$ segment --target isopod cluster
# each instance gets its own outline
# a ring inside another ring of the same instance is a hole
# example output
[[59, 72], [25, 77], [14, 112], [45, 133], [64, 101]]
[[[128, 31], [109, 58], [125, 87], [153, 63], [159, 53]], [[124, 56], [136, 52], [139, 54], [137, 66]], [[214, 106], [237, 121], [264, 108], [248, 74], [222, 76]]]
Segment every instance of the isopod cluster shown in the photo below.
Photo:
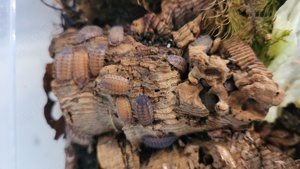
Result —
[[[61, 35], [65, 40], [56, 39], [52, 44], [51, 50], [54, 54], [53, 71], [54, 79], [51, 84], [53, 92], [57, 97], [67, 125], [66, 133], [71, 142], [85, 146], [92, 146], [92, 139], [94, 135], [101, 139], [103, 134], [111, 138], [115, 136], [127, 139], [120, 145], [115, 139], [113, 144], [108, 141], [101, 140], [100, 149], [105, 151], [107, 146], [121, 146], [113, 148], [122, 154], [123, 151], [129, 154], [126, 160], [139, 158], [136, 151], [141, 144], [143, 148], [163, 149], [172, 145], [180, 137], [199, 132], [211, 131], [225, 127], [236, 129], [243, 128], [253, 121], [262, 119], [265, 115], [266, 108], [277, 103], [282, 100], [282, 92], [271, 79], [265, 67], [257, 60], [253, 59], [253, 53], [245, 43], [236, 44], [237, 39], [233, 40], [229, 39], [220, 42], [218, 38], [214, 39], [206, 35], [197, 35], [198, 30], [192, 25], [201, 20], [200, 17], [186, 24], [189, 34], [180, 34], [184, 29], [177, 30], [178, 38], [182, 38], [182, 45], [187, 44], [185, 49], [178, 48], [173, 46], [148, 46], [144, 45], [125, 33], [123, 27], [117, 26], [105, 31], [96, 27], [84, 27], [79, 30], [69, 32]], [[218, 154], [215, 158], [219, 158], [233, 168], [238, 165], [228, 148], [217, 144], [212, 150]], [[189, 35], [198, 36], [196, 43], [191, 43], [193, 38], [186, 39]], [[261, 97], [254, 96], [255, 88], [259, 88]], [[273, 96], [275, 92], [280, 92], [275, 101]], [[124, 159], [121, 154], [117, 159]], [[106, 155], [100, 153], [102, 159]], [[217, 166], [225, 164], [213, 163]], [[252, 57], [245, 60], [244, 56]], [[261, 70], [262, 76], [257, 76]], [[187, 149], [188, 154], [193, 150]], [[239, 50], [244, 50], [242, 55]], [[266, 84], [271, 85], [266, 88]]]

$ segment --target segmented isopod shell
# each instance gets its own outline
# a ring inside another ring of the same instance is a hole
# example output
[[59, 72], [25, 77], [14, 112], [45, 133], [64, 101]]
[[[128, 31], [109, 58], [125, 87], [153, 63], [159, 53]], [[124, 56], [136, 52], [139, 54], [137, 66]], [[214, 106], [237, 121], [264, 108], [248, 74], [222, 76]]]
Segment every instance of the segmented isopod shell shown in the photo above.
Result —
[[158, 138], [150, 136], [143, 136], [142, 138], [142, 142], [146, 145], [152, 148], [156, 148], [159, 149], [168, 147], [174, 143], [178, 138], [177, 136], [167, 136], [160, 138]]
[[130, 121], [132, 117], [132, 112], [130, 103], [128, 99], [129, 98], [127, 98], [123, 96], [119, 96], [116, 100], [116, 105], [118, 116], [120, 119], [126, 123], [130, 122]]
[[53, 68], [55, 80], [60, 83], [63, 83], [68, 81], [71, 80], [72, 76], [72, 65], [73, 53], [71, 48], [64, 48], [61, 52], [56, 55], [54, 61], [53, 66], [54, 64], [54, 70]]
[[123, 77], [117, 75], [107, 74], [102, 77], [100, 83], [99, 83], [100, 85], [103, 89], [111, 94], [126, 94], [130, 91], [131, 87], [131, 85], [130, 81]]
[[88, 56], [86, 52], [83, 49], [79, 48], [74, 51], [73, 64], [73, 77], [75, 82], [78, 86], [78, 87], [82, 88], [83, 87], [87, 84], [89, 80], [88, 67]]
[[175, 55], [168, 55], [167, 59], [169, 63], [179, 70], [182, 74], [183, 73], [186, 71], [187, 65], [185, 59], [183, 57]]
[[228, 149], [227, 147], [220, 145], [215, 145], [223, 161], [227, 162], [225, 163], [227, 164], [232, 168], [236, 168], [237, 166], [235, 159], [233, 158], [231, 153]]
[[108, 39], [109, 44], [113, 46], [117, 46], [123, 41], [124, 35], [124, 31], [122, 26], [115, 26], [111, 28], [109, 32]]
[[65, 131], [68, 138], [70, 138], [72, 142], [73, 142], [80, 145], [84, 146], [88, 146], [92, 144], [93, 139], [92, 135], [85, 134], [77, 132], [74, 130], [73, 130], [71, 126], [67, 125], [66, 126]]
[[103, 44], [103, 46], [97, 47], [93, 49], [89, 52], [89, 69], [92, 75], [94, 76], [98, 76], [99, 72], [99, 70], [104, 66], [105, 60], [104, 62], [105, 56], [105, 52], [106, 48]]
[[135, 110], [138, 117], [139, 122], [144, 126], [151, 125], [153, 121], [153, 110], [150, 101], [147, 96], [143, 95], [139, 95], [136, 99], [136, 108]]
[[102, 28], [99, 27], [94, 25], [89, 25], [87, 26], [86, 26], [79, 30], [76, 38], [75, 39], [75, 43], [81, 43], [85, 41], [94, 37], [100, 36], [103, 35], [103, 31]]

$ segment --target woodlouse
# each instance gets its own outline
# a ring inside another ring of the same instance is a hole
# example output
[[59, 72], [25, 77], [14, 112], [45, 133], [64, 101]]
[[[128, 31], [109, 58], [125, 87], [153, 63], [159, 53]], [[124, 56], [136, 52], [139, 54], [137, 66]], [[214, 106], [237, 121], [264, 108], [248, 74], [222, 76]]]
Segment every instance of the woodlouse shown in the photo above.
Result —
[[76, 84], [81, 88], [85, 86], [88, 82], [89, 81], [88, 66], [88, 56], [86, 52], [83, 49], [79, 48], [74, 51], [73, 64], [73, 77]]
[[131, 88], [131, 84], [130, 81], [123, 77], [117, 75], [107, 74], [102, 77], [100, 83], [99, 83], [100, 85], [103, 89], [111, 94], [128, 94]]
[[77, 35], [75, 39], [75, 43], [81, 43], [85, 41], [94, 37], [100, 36], [103, 35], [103, 31], [102, 28], [99, 27], [94, 25], [89, 25], [87, 26], [86, 26], [79, 30]]
[[111, 28], [109, 32], [108, 39], [109, 44], [113, 46], [117, 46], [123, 41], [124, 35], [124, 31], [122, 26], [115, 26]]
[[63, 50], [55, 56], [54, 63], [53, 62], [54, 67], [53, 72], [54, 70], [54, 76], [56, 81], [60, 83], [63, 83], [68, 81], [72, 79], [72, 67], [73, 53], [71, 48], [63, 48]]
[[103, 44], [102, 46], [94, 48], [95, 49], [90, 50], [89, 55], [88, 53], [89, 59], [89, 64], [88, 62], [90, 73], [94, 76], [98, 76], [99, 72], [99, 70], [104, 66], [105, 60], [104, 62], [105, 56], [105, 52], [106, 48]]
[[153, 120], [153, 111], [151, 103], [147, 96], [143, 95], [139, 95], [136, 99], [136, 109], [135, 109], [138, 119], [143, 126], [146, 126], [152, 124]]
[[132, 117], [132, 112], [130, 103], [127, 97], [123, 96], [118, 96], [120, 97], [117, 97], [116, 101], [116, 105], [118, 116], [120, 119], [126, 123], [130, 122], [130, 121]]
[[169, 63], [179, 70], [182, 74], [183, 73], [186, 71], [187, 65], [185, 59], [183, 57], [175, 55], [168, 55], [167, 59]]
[[178, 138], [177, 136], [166, 136], [159, 138], [154, 137], [150, 136], [143, 136], [142, 138], [142, 142], [147, 146], [152, 147], [150, 148], [155, 148], [159, 149], [168, 147], [174, 143]]
[[220, 145], [215, 145], [222, 159], [223, 160], [224, 160], [226, 164], [230, 166], [232, 168], [236, 168], [237, 166], [235, 159], [233, 158], [231, 153], [228, 149], [227, 147]]

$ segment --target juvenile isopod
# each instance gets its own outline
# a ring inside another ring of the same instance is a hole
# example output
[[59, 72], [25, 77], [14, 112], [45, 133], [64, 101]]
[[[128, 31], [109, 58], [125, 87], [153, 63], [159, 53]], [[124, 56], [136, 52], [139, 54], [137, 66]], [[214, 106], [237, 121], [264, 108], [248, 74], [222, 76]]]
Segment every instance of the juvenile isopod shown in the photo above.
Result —
[[109, 32], [108, 39], [109, 44], [113, 46], [117, 46], [123, 41], [124, 35], [124, 31], [122, 26], [115, 26], [111, 28]]
[[99, 70], [104, 66], [105, 60], [104, 62], [105, 57], [105, 53], [106, 47], [103, 45], [90, 50], [89, 55], [88, 53], [89, 59], [89, 69], [90, 71], [93, 76], [98, 76], [99, 72]]
[[155, 148], [160, 149], [168, 147], [174, 143], [178, 138], [177, 136], [165, 136], [160, 138], [149, 136], [143, 136], [142, 138], [142, 142], [147, 146], [152, 147], [150, 148]]
[[130, 122], [130, 121], [132, 117], [132, 112], [130, 103], [127, 97], [123, 96], [118, 96], [120, 97], [117, 97], [116, 101], [116, 105], [118, 116], [120, 119], [126, 123]]
[[175, 55], [168, 55], [167, 59], [169, 63], [179, 70], [182, 74], [183, 73], [186, 71], [187, 65], [185, 59], [183, 57]]
[[68, 81], [71, 80], [72, 76], [72, 67], [73, 53], [71, 48], [63, 48], [63, 50], [55, 56], [54, 63], [53, 62], [54, 67], [53, 72], [54, 70], [54, 76], [56, 81], [60, 83], [63, 83]]
[[130, 81], [125, 78], [121, 76], [109, 74], [102, 76], [100, 83], [98, 84], [106, 91], [111, 94], [128, 94], [131, 88], [131, 84]]
[[100, 36], [103, 35], [103, 31], [102, 28], [99, 27], [94, 25], [89, 25], [84, 27], [79, 30], [77, 35], [75, 39], [75, 43], [81, 43], [85, 41], [94, 37]]
[[83, 87], [87, 84], [89, 80], [88, 67], [88, 56], [86, 52], [83, 49], [79, 48], [74, 51], [73, 66], [73, 77], [75, 82], [78, 86], [78, 87], [82, 88]]
[[227, 147], [220, 145], [215, 145], [223, 161], [232, 168], [236, 168], [237, 166], [235, 159], [233, 158], [231, 153], [228, 149]]
[[139, 95], [136, 99], [136, 107], [135, 111], [139, 121], [143, 126], [151, 125], [153, 121], [153, 109], [151, 104], [150, 101], [147, 96], [143, 95]]

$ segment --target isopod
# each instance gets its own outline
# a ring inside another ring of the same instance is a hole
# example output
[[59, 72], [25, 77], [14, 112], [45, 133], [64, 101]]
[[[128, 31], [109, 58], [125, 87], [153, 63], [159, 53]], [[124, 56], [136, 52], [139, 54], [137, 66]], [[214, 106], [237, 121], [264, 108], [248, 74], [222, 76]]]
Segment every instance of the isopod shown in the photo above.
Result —
[[74, 51], [73, 66], [73, 77], [75, 82], [78, 86], [78, 87], [82, 88], [83, 87], [87, 84], [89, 80], [88, 67], [88, 56], [86, 52], [82, 49], [78, 49]]
[[81, 43], [85, 41], [94, 37], [100, 36], [103, 35], [103, 31], [102, 28], [99, 27], [94, 25], [89, 25], [84, 27], [79, 30], [77, 35], [75, 39], [75, 43]]
[[142, 138], [142, 142], [146, 145], [152, 148], [155, 148], [160, 149], [168, 147], [174, 143], [178, 138], [177, 136], [165, 136], [160, 138], [149, 136], [143, 136]]
[[237, 166], [235, 159], [233, 158], [230, 152], [227, 147], [220, 145], [215, 145], [223, 161], [232, 168], [236, 168]]
[[93, 139], [92, 135], [85, 134], [77, 132], [74, 130], [73, 130], [71, 126], [67, 125], [66, 126], [65, 131], [67, 136], [71, 141], [71, 142], [84, 146], [90, 146], [92, 144], [93, 140]]
[[53, 62], [54, 67], [53, 72], [54, 70], [54, 76], [56, 81], [60, 83], [63, 83], [68, 81], [71, 80], [72, 76], [72, 65], [73, 53], [71, 48], [63, 48], [63, 50], [55, 56], [54, 63]]
[[144, 126], [146, 126], [152, 124], [153, 120], [153, 110], [150, 101], [147, 96], [143, 95], [139, 95], [136, 99], [136, 109], [135, 109], [139, 122]]
[[117, 97], [116, 101], [116, 105], [118, 116], [120, 119], [126, 123], [130, 122], [131, 118], [132, 118], [132, 114], [131, 107], [129, 100], [124, 96], [121, 96]]
[[167, 59], [169, 63], [179, 70], [182, 74], [183, 73], [186, 71], [187, 65], [185, 59], [183, 57], [175, 55], [168, 55]]
[[117, 75], [107, 74], [102, 77], [100, 82], [99, 83], [100, 85], [103, 89], [111, 94], [128, 94], [131, 88], [131, 84], [130, 81], [123, 77]]
[[88, 55], [89, 57], [89, 69], [92, 75], [94, 76], [98, 76], [99, 72], [99, 70], [103, 67], [105, 62], [104, 59], [106, 47], [103, 45], [99, 47], [97, 47], [95, 48], [90, 51]]
[[108, 39], [109, 44], [113, 46], [117, 46], [123, 41], [124, 35], [124, 31], [122, 26], [115, 26], [111, 28], [109, 32]]

